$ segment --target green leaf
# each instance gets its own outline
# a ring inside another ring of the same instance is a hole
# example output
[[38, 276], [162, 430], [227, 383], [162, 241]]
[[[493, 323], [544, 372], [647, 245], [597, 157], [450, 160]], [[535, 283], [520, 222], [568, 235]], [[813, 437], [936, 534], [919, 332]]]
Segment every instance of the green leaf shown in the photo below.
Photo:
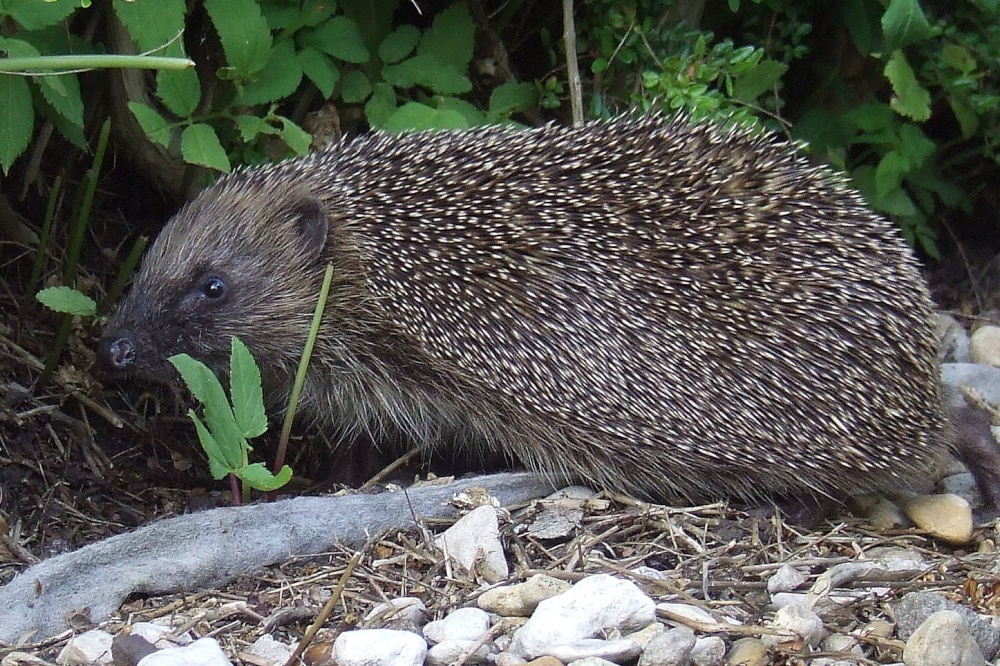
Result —
[[28, 146], [33, 132], [34, 116], [31, 96], [27, 80], [23, 77], [0, 73], [0, 167], [6, 175], [13, 163]]
[[237, 98], [237, 103], [250, 106], [280, 101], [293, 94], [301, 82], [303, 73], [291, 40], [285, 40], [277, 43], [271, 51], [265, 67], [252, 76], [250, 81], [245, 84]]
[[249, 115], [239, 115], [234, 118], [234, 122], [243, 142], [248, 143], [252, 141], [262, 134], [267, 135], [279, 134], [279, 130], [271, 125], [264, 119], [257, 116]]
[[82, 316], [95, 316], [97, 311], [97, 305], [94, 300], [75, 289], [65, 286], [45, 288], [36, 294], [36, 299], [48, 308], [56, 312]]
[[204, 407], [205, 421], [214, 441], [218, 446], [218, 457], [230, 469], [239, 469], [245, 465], [245, 457], [244, 443], [231, 406], [220, 381], [208, 366], [186, 354], [171, 356], [168, 360], [179, 372], [188, 389]]
[[341, 96], [344, 102], [350, 104], [354, 104], [362, 102], [371, 94], [372, 88], [371, 83], [364, 73], [358, 70], [353, 70], [345, 74], [341, 88]]
[[900, 140], [898, 149], [910, 165], [910, 170], [914, 171], [921, 168], [936, 150], [936, 144], [928, 138], [918, 126], [910, 123], [905, 123], [900, 128], [899, 132]]
[[158, 56], [180, 56], [184, 54], [183, 41], [180, 37], [184, 29], [186, 8], [184, 0], [157, 0], [153, 2], [137, 2], [133, 0], [114, 0], [113, 5], [115, 13], [126, 28], [141, 52], [155, 51]]
[[49, 0], [43, 3], [36, 0], [4, 0], [0, 5], [0, 14], [9, 16], [25, 30], [30, 31], [36, 30], [57, 24], [71, 15], [78, 7], [76, 0]]
[[262, 391], [261, 374], [258, 366], [251, 353], [244, 343], [234, 336], [231, 342], [230, 392], [233, 411], [238, 426], [244, 438], [251, 438], [259, 436], [267, 430], [267, 420]]
[[202, 447], [208, 457], [211, 476], [218, 481], [231, 473], [235, 473], [242, 465], [241, 459], [236, 465], [232, 465], [227, 461], [224, 449], [212, 435], [206, 426], [194, 411], [189, 409], [188, 414], [195, 426]]
[[748, 102], [756, 100], [759, 96], [772, 90], [776, 84], [788, 69], [786, 64], [773, 60], [763, 60], [754, 67], [736, 79], [733, 88], [733, 97]]
[[249, 486], [254, 489], [261, 491], [268, 492], [279, 489], [288, 483], [292, 475], [292, 471], [290, 467], [286, 465], [282, 467], [277, 476], [273, 475], [262, 463], [255, 463], [245, 467], [238, 472], [238, 476]]
[[409, 102], [398, 108], [387, 120], [383, 129], [392, 133], [412, 131], [443, 129], [468, 129], [468, 122], [462, 114], [451, 110], [440, 110], [415, 102]]
[[201, 88], [197, 73], [193, 68], [188, 70], [172, 71], [162, 70], [158, 71], [156, 76], [157, 84], [157, 95], [166, 107], [175, 115], [181, 118], [189, 118], [197, 109], [201, 96]]
[[957, 70], [963, 74], [968, 75], [976, 69], [977, 65], [975, 58], [969, 50], [961, 46], [954, 44], [946, 44], [942, 47], [941, 58], [943, 63], [952, 68]]
[[889, 5], [882, 17], [881, 22], [883, 34], [883, 50], [887, 53], [894, 52], [907, 46], [924, 40], [930, 37], [931, 33], [930, 26], [917, 0], [890, 0]]
[[289, 119], [281, 116], [277, 116], [283, 126], [280, 133], [282, 139], [296, 154], [301, 156], [307, 154], [312, 144], [313, 137], [307, 132]]
[[272, 50], [272, 40], [270, 31], [256, 0], [205, 0], [204, 5], [218, 33], [229, 66], [237, 70], [242, 77], [247, 77], [263, 69], [270, 64], [269, 55]]
[[930, 116], [930, 94], [918, 82], [912, 69], [902, 51], [896, 49], [884, 69], [884, 74], [891, 84], [895, 94], [890, 101], [891, 108], [901, 115], [920, 121], [926, 121]]
[[966, 96], [956, 93], [948, 94], [948, 102], [956, 119], [958, 120], [963, 138], [968, 139], [975, 135], [979, 126], [979, 116], [969, 102]]
[[298, 52], [297, 56], [303, 72], [317, 87], [325, 99], [331, 98], [340, 78], [340, 71], [327, 55], [312, 47], [307, 47]]
[[350, 2], [342, 3], [342, 12], [355, 23], [362, 37], [362, 43], [366, 45], [368, 50], [376, 50], [378, 46], [391, 31], [395, 12], [400, 0], [366, 0], [362, 2]]
[[366, 46], [356, 23], [352, 20], [344, 16], [338, 16], [326, 21], [315, 29], [304, 33], [301, 38], [301, 45], [316, 48], [342, 61], [359, 64], [366, 63], [370, 60], [370, 54]]
[[464, 93], [473, 89], [470, 80], [457, 70], [447, 65], [435, 56], [430, 54], [424, 54], [415, 56], [395, 65], [388, 65], [383, 68], [383, 79], [397, 88], [406, 89], [419, 85], [441, 95], [452, 95]]
[[55, 111], [71, 125], [83, 131], [83, 114], [84, 108], [78, 79], [75, 74], [63, 74], [65, 75], [41, 76], [32, 78], [42, 95]]
[[438, 128], [442, 129], [446, 128], [463, 129], [487, 123], [486, 115], [477, 107], [471, 103], [465, 100], [453, 97], [442, 97], [437, 99], [436, 107], [441, 118], [449, 118], [443, 112], [451, 111], [460, 115], [464, 120], [464, 126], [456, 126], [446, 125]]
[[387, 64], [394, 64], [409, 56], [420, 40], [421, 34], [417, 28], [411, 25], [401, 25], [386, 37], [379, 46], [378, 52], [381, 60]]
[[156, 110], [144, 104], [137, 102], [129, 102], [128, 107], [139, 123], [141, 127], [149, 139], [165, 148], [169, 148], [171, 139], [171, 125]]
[[183, 161], [193, 164], [204, 166], [227, 173], [231, 172], [231, 165], [214, 129], [209, 125], [198, 123], [185, 128], [181, 137], [181, 150]]
[[384, 128], [385, 124], [396, 109], [396, 93], [392, 86], [383, 82], [374, 84], [372, 93], [368, 101], [365, 106], [365, 116], [371, 126], [377, 128]]
[[875, 175], [876, 197], [881, 200], [889, 197], [893, 191], [899, 188], [905, 176], [910, 171], [911, 166], [904, 156], [896, 151], [889, 151], [880, 161], [876, 169]]
[[530, 83], [505, 83], [494, 89], [490, 97], [488, 114], [491, 121], [509, 118], [512, 114], [529, 110], [537, 104], [538, 96], [535, 86]]
[[438, 61], [458, 72], [466, 72], [473, 55], [475, 27], [465, 3], [456, 3], [436, 16], [431, 27], [426, 31], [417, 48], [418, 55], [431, 55]]
[[881, 32], [880, 23], [880, 14], [881, 4], [868, 0], [847, 0], [839, 4], [840, 10], [840, 18], [850, 37], [858, 53], [866, 56], [877, 50]]

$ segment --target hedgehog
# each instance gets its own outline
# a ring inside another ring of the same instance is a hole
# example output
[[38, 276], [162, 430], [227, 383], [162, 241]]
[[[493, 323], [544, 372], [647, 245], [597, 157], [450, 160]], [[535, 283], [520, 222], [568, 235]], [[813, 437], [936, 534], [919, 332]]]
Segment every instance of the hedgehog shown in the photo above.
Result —
[[277, 413], [284, 409], [327, 264], [333, 264], [334, 279], [298, 410], [305, 418], [343, 441], [408, 442], [429, 452], [445, 446], [465, 457], [496, 453], [556, 479], [582, 482], [652, 500], [787, 497], [843, 498], [849, 493], [904, 487], [929, 473], [947, 447], [931, 302], [914, 256], [892, 225], [871, 211], [841, 175], [810, 162], [795, 145], [778, 137], [728, 124], [648, 116], [519, 130], [495, 126], [468, 130], [367, 135], [303, 157], [225, 175], [180, 211], [161, 231], [99, 342], [98, 359], [113, 372], [154, 379], [174, 377], [168, 358], [184, 351], [224, 374], [232, 335], [242, 338], [260, 362], [268, 404]]

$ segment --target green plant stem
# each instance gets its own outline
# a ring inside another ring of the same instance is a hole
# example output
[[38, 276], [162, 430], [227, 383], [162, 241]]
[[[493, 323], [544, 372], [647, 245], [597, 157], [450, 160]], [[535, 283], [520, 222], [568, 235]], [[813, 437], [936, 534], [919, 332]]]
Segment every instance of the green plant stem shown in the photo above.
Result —
[[89, 221], [96, 189], [106, 150], [111, 127], [111, 122], [109, 117], [102, 126], [94, 156], [94, 161], [87, 175], [85, 190], [83, 199], [68, 248], [66, 265], [64, 273], [64, 285], [69, 286], [75, 286], [78, 262]]
[[100, 314], [105, 314], [110, 311], [112, 304], [117, 302], [128, 280], [132, 275], [148, 243], [149, 238], [146, 236], [140, 236], [133, 245], [129, 253], [116, 276], [115, 280], [111, 287], [107, 292], [98, 310]]
[[6, 58], [0, 59], [0, 73], [18, 73], [35, 74], [37, 70], [76, 70], [110, 68], [180, 70], [192, 68], [196, 65], [192, 60], [185, 58], [133, 55], [115, 55], [101, 54], [99, 55], [77, 55]]
[[30, 278], [26, 286], [25, 301], [29, 303], [37, 289], [43, 269], [51, 235], [51, 229], [64, 177], [60, 175], [55, 178], [50, 192], [46, 210], [39, 236], [39, 243], [36, 252]]
[[331, 263], [326, 269], [323, 282], [309, 332], [299, 364], [280, 436], [274, 464], [273, 473], [278, 474], [284, 464], [288, 443], [297, 406], [305, 379], [306, 373], [329, 293], [333, 275], [333, 267]]

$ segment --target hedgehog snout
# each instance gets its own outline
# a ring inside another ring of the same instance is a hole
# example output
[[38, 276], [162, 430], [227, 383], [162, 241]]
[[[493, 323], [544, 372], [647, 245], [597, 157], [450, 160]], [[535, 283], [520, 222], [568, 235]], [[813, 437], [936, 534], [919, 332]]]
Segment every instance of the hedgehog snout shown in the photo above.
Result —
[[125, 373], [134, 365], [137, 355], [137, 348], [132, 335], [126, 332], [118, 332], [104, 335], [98, 342], [97, 356], [99, 364], [103, 370], [117, 374]]

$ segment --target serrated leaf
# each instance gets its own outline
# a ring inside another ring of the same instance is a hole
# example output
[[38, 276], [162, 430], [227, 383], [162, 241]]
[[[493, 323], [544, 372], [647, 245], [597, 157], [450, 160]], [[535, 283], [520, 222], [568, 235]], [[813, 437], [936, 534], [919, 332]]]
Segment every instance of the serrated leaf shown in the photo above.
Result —
[[458, 127], [454, 127], [454, 129], [462, 129], [485, 124], [487, 120], [486, 116], [481, 110], [471, 103], [465, 100], [454, 97], [441, 97], [438, 98], [436, 107], [439, 113], [447, 111], [456, 113], [462, 117], [465, 122], [464, 126]]
[[184, 28], [186, 6], [184, 0], [157, 0], [153, 2], [136, 2], [132, 0], [114, 0], [113, 5], [115, 13], [138, 46], [138, 50], [142, 52], [155, 51], [156, 55], [167, 56], [180, 56], [184, 54], [183, 40], [179, 38]]
[[976, 59], [968, 49], [956, 44], [946, 44], [942, 47], [941, 56], [942, 62], [948, 66], [964, 74], [968, 75], [976, 69], [977, 65]]
[[23, 77], [0, 73], [0, 166], [6, 175], [16, 159], [22, 154], [29, 144], [33, 131], [34, 115], [28, 81]]
[[931, 34], [930, 26], [917, 0], [890, 0], [887, 8], [881, 19], [884, 52], [889, 53], [929, 38]]
[[257, 116], [249, 115], [240, 115], [234, 118], [234, 122], [240, 135], [241, 139], [244, 143], [248, 143], [252, 141], [260, 134], [276, 134], [277, 130], [269, 125], [265, 120]]
[[893, 191], [899, 188], [905, 176], [910, 170], [911, 166], [904, 156], [896, 151], [889, 151], [880, 161], [876, 169], [875, 175], [876, 197], [881, 200], [889, 197]]
[[71, 15], [79, 6], [75, 0], [50, 0], [46, 2], [40, 2], [36, 0], [5, 0], [2, 4], [2, 13], [8, 15], [24, 29], [28, 31], [38, 30], [49, 26], [56, 25]]
[[307, 154], [312, 144], [313, 137], [307, 132], [289, 119], [281, 116], [277, 116], [282, 125], [280, 133], [282, 139], [296, 154], [301, 156]]
[[303, 72], [317, 87], [325, 99], [330, 99], [340, 79], [340, 71], [327, 55], [312, 47], [307, 47], [298, 52], [297, 56]]
[[169, 148], [171, 139], [171, 125], [156, 110], [144, 104], [137, 102], [129, 102], [128, 107], [149, 139], [165, 148]]
[[250, 106], [280, 101], [286, 98], [295, 92], [302, 80], [302, 69], [290, 40], [286, 40], [277, 43], [271, 51], [264, 68], [256, 73], [243, 87], [237, 98], [238, 103]]
[[931, 100], [929, 92], [922, 87], [917, 80], [914, 73], [902, 51], [898, 50], [893, 52], [892, 56], [884, 69], [884, 74], [891, 84], [895, 94], [890, 101], [890, 105], [894, 111], [902, 115], [918, 121], [926, 121], [930, 116], [930, 104]]
[[733, 97], [751, 103], [763, 94], [772, 90], [776, 84], [788, 69], [786, 64], [773, 60], [763, 60], [751, 69], [737, 78], [733, 86]]
[[245, 78], [264, 69], [269, 63], [269, 55], [272, 51], [272, 39], [270, 31], [256, 0], [205, 0], [204, 5], [218, 34], [228, 64]]
[[399, 4], [399, 0], [367, 0], [363, 2], [349, 2], [343, 3], [341, 8], [345, 16], [351, 19], [357, 25], [363, 41], [369, 51], [377, 48], [392, 29], [394, 15]]
[[208, 366], [186, 354], [178, 354], [167, 359], [177, 369], [189, 391], [203, 405], [206, 425], [218, 447], [219, 457], [228, 466], [233, 469], [240, 469], [245, 463], [245, 457], [242, 438], [231, 406], [220, 381]]
[[490, 97], [488, 115], [492, 121], [509, 118], [512, 114], [525, 111], [532, 108], [537, 104], [538, 96], [535, 86], [529, 83], [505, 83], [494, 89]]
[[388, 65], [383, 68], [383, 79], [397, 88], [406, 89], [419, 85], [441, 95], [452, 95], [464, 93], [470, 91], [472, 87], [470, 80], [457, 70], [447, 65], [435, 56], [430, 54], [424, 54], [415, 56], [395, 65]]
[[201, 96], [201, 88], [197, 73], [194, 69], [175, 71], [161, 70], [156, 73], [157, 89], [157, 95], [167, 109], [180, 118], [189, 118], [197, 109]]
[[908, 162], [912, 171], [920, 169], [936, 150], [936, 144], [928, 138], [920, 128], [910, 123], [905, 123], [900, 128], [899, 132], [900, 140], [898, 149]]
[[278, 474], [274, 475], [265, 467], [263, 463], [255, 463], [245, 467], [238, 472], [238, 477], [242, 479], [245, 484], [256, 490], [267, 492], [279, 489], [288, 483], [292, 475], [292, 471], [290, 467], [286, 465], [282, 467]]
[[867, 56], [878, 49], [878, 43], [881, 31], [880, 22], [880, 15], [881, 5], [867, 0], [847, 0], [840, 4], [840, 18], [858, 53]]
[[449, 110], [438, 110], [416, 102], [409, 102], [398, 108], [387, 120], [383, 129], [392, 133], [411, 131], [450, 129], [466, 129], [468, 124], [464, 116], [457, 112]]
[[193, 410], [189, 410], [188, 414], [195, 426], [199, 441], [209, 460], [210, 472], [214, 479], [219, 480], [231, 473], [236, 472], [240, 467], [240, 463], [232, 467], [225, 457], [224, 452], [203, 422]]
[[83, 127], [83, 114], [84, 108], [78, 79], [75, 74], [58, 75], [34, 77], [33, 81], [37, 84], [39, 90], [49, 104], [66, 122], [82, 131]]
[[963, 138], [968, 139], [975, 135], [979, 126], [979, 119], [978, 115], [972, 107], [965, 96], [956, 93], [948, 94], [948, 102], [956, 119], [958, 120]]
[[430, 28], [426, 31], [417, 48], [418, 55], [433, 55], [437, 60], [459, 72], [466, 72], [473, 55], [475, 27], [466, 3], [457, 3], [436, 16]]
[[383, 63], [392, 64], [399, 62], [412, 53], [421, 38], [421, 33], [417, 28], [411, 25], [401, 25], [386, 37], [379, 46], [379, 56]]
[[358, 70], [352, 70], [344, 77], [341, 88], [341, 97], [343, 101], [349, 104], [354, 104], [362, 102], [371, 94], [372, 88], [370, 81], [364, 73]]
[[370, 60], [370, 54], [366, 46], [356, 23], [345, 16], [337, 16], [325, 22], [312, 31], [304, 32], [301, 38], [301, 45], [306, 46], [312, 46], [342, 61], [359, 64], [366, 63]]
[[181, 150], [183, 161], [193, 164], [204, 166], [227, 173], [231, 172], [231, 165], [214, 129], [209, 125], [198, 123], [185, 128], [181, 137]]
[[41, 290], [36, 295], [36, 299], [48, 308], [56, 312], [82, 316], [95, 316], [97, 311], [97, 304], [93, 299], [75, 289], [65, 286], [57, 286]]
[[250, 351], [243, 342], [234, 336], [231, 343], [230, 393], [233, 410], [237, 425], [245, 439], [259, 436], [267, 430], [267, 419], [264, 405], [260, 370]]
[[392, 86], [383, 82], [374, 84], [372, 94], [365, 106], [365, 116], [371, 126], [377, 128], [384, 128], [385, 124], [396, 109], [396, 94]]

